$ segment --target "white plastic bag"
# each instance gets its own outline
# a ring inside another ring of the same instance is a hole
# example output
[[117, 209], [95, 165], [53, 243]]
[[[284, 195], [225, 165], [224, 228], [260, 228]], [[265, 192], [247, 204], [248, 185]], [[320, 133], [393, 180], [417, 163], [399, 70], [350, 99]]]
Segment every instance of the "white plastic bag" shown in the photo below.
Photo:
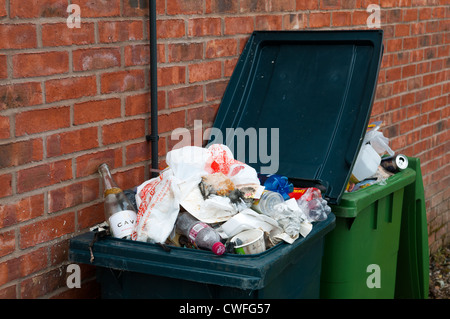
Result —
[[172, 230], [179, 212], [179, 202], [175, 195], [173, 188], [173, 171], [170, 169], [165, 169], [159, 176], [149, 180], [137, 187], [136, 201], [138, 212], [135, 228], [132, 234], [132, 240], [147, 242], [160, 243], [164, 243]]
[[379, 131], [380, 126], [378, 124], [377, 126], [366, 133], [363, 143], [365, 144], [370, 143], [371, 145], [378, 154], [381, 155], [385, 154], [387, 151], [392, 157], [395, 153], [389, 146], [389, 139], [383, 135], [383, 133]]
[[231, 151], [227, 146], [220, 144], [213, 144], [207, 149], [194, 146], [187, 146], [167, 152], [166, 161], [169, 167], [157, 177], [145, 182], [138, 187], [136, 197], [138, 211], [135, 229], [132, 235], [133, 240], [148, 242], [164, 242], [168, 237], [173, 229], [181, 204], [189, 212], [202, 221], [210, 223], [225, 221], [238, 212], [231, 204], [228, 209], [223, 209], [228, 206], [225, 200], [215, 199], [205, 202], [198, 187], [202, 176], [213, 173], [221, 172], [232, 180], [236, 181], [235, 185], [243, 184], [259, 184], [256, 171], [249, 166], [234, 159]]

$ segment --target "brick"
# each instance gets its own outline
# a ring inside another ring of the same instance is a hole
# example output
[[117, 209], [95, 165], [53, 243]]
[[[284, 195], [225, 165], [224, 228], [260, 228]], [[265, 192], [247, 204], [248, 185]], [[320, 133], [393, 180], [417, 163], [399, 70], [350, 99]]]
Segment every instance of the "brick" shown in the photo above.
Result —
[[221, 57], [232, 56], [237, 55], [237, 40], [232, 38], [230, 39], [226, 38], [228, 39], [221, 39], [211, 40], [206, 43], [206, 58], [216, 58]]
[[56, 107], [52, 108], [35, 110], [23, 112], [16, 115], [16, 136], [21, 136], [27, 134], [32, 134], [68, 127], [70, 126], [70, 107], [63, 106], [65, 107]]
[[79, 28], [68, 28], [66, 23], [52, 23], [42, 25], [42, 40], [43, 46], [59, 46], [78, 45], [91, 44], [95, 43], [95, 32], [94, 23], [88, 22], [83, 22], [82, 18], [81, 27]]
[[[142, 114], [146, 113], [150, 111], [150, 95], [149, 93], [145, 93], [143, 94], [134, 95], [126, 97], [125, 108], [125, 115], [128, 116]], [[159, 95], [161, 94], [158, 94], [158, 103], [159, 101]], [[162, 93], [164, 92], [159, 92]]]
[[422, 20], [426, 20], [431, 19], [432, 15], [432, 8], [420, 8], [418, 9], [419, 19]]
[[401, 71], [401, 67], [395, 67], [397, 68], [393, 68], [386, 70], [386, 81], [388, 82], [395, 81], [401, 79], [402, 75]]
[[67, 1], [63, 0], [37, 0], [30, 2], [25, 6], [22, 1], [16, 0], [10, 0], [10, 18], [37, 18], [60, 17], [64, 17], [68, 14], [66, 13], [67, 7]]
[[[150, 50], [149, 45], [133, 45], [131, 46], [126, 46], [124, 50], [125, 61], [125, 65], [127, 66], [144, 65], [148, 65], [150, 62]], [[164, 62], [160, 58], [164, 56], [161, 52], [158, 52], [158, 58], [159, 62]], [[164, 45], [159, 45], [158, 48], [164, 49]]]
[[198, 14], [202, 14], [203, 12], [203, 5], [202, 1], [194, 0], [172, 0], [167, 3], [167, 14], [170, 15], [179, 15]]
[[89, 128], [67, 132], [60, 133], [49, 136], [46, 140], [47, 150], [47, 157], [61, 156], [62, 155], [90, 149], [91, 149], [99, 146], [97, 128], [95, 127], [91, 127]]
[[221, 27], [222, 23], [220, 18], [194, 18], [188, 20], [188, 36], [194, 37], [211, 36], [217, 36], [221, 35]]
[[126, 189], [134, 187], [140, 184], [144, 180], [145, 170], [143, 166], [133, 168], [123, 171], [115, 173], [113, 176], [117, 183], [122, 189]]
[[0, 139], [6, 139], [10, 137], [10, 121], [9, 117], [5, 116], [0, 116]]
[[403, 12], [403, 18], [402, 20], [406, 22], [416, 21], [418, 18], [418, 10], [416, 9], [404, 9]]
[[282, 28], [282, 16], [266, 15], [255, 16], [255, 26], [256, 30], [281, 30]]
[[319, 12], [321, 13], [310, 13], [309, 16], [309, 27], [313, 28], [328, 27], [330, 26], [331, 20], [331, 13], [325, 13]]
[[45, 82], [46, 92], [46, 102], [52, 102], [70, 99], [74, 99], [86, 96], [92, 96], [97, 93], [96, 76], [87, 76], [85, 77], [75, 77], [60, 79], [50, 80]]
[[0, 168], [12, 167], [17, 166], [36, 161], [39, 161], [43, 159], [43, 144], [42, 139], [33, 139], [29, 140], [21, 141], [5, 144], [0, 144]]
[[320, 3], [320, 9], [326, 9], [324, 10], [331, 9], [339, 9], [340, 7], [340, 0], [321, 0]]
[[6, 0], [0, 0], [0, 17], [6, 17], [8, 13], [7, 11], [6, 4]]
[[[141, 162], [143, 161], [147, 161], [151, 156], [151, 143], [144, 141], [145, 142], [141, 142], [129, 145], [126, 148], [125, 155], [126, 153], [126, 164], [128, 165]], [[161, 140], [157, 143], [159, 144]]]
[[189, 109], [187, 112], [187, 121], [186, 125], [189, 127], [194, 125], [194, 121], [197, 120], [201, 120], [203, 124], [212, 123], [213, 123], [217, 113], [219, 106], [218, 104], [214, 105], [210, 105], [198, 108]]
[[352, 16], [352, 24], [355, 25], [366, 25], [368, 17], [371, 15], [364, 10], [354, 10]]
[[[395, 97], [388, 99], [385, 104], [385, 106], [386, 112], [390, 112], [388, 111], [399, 109], [401, 105], [401, 97]], [[405, 117], [403, 115], [401, 118], [397, 119], [394, 122], [401, 120]], [[403, 109], [401, 109], [402, 114], [406, 114], [404, 113], [403, 113]]]
[[167, 20], [157, 20], [158, 39], [159, 38], [163, 39], [168, 38], [180, 38], [184, 36], [185, 36], [185, 24], [184, 20], [178, 19], [171, 19]]
[[398, 23], [402, 22], [402, 18], [403, 10], [401, 9], [394, 9], [390, 10], [385, 10], [381, 11], [382, 13], [382, 21], [389, 21], [389, 23]]
[[168, 132], [172, 131], [177, 128], [184, 128], [185, 126], [185, 112], [184, 110], [182, 111], [174, 112], [167, 114], [160, 114], [158, 118], [159, 123], [158, 128], [158, 132], [161, 133]]
[[44, 215], [44, 198], [43, 194], [39, 194], [21, 199], [14, 202], [3, 205], [0, 206], [0, 229], [7, 227], [29, 220], [39, 217]]
[[157, 73], [158, 71], [158, 85], [161, 86], [166, 86], [185, 83], [186, 81], [186, 67], [184, 66], [172, 66], [168, 67], [162, 67], [158, 68]]
[[[149, 5], [149, 0], [130, 0], [126, 1], [123, 1], [123, 16], [130, 17], [137, 17], [148, 16], [149, 10], [148, 11]], [[156, 0], [156, 4], [157, 14], [164, 14], [165, 12], [165, 0]]]
[[418, 46], [418, 41], [417, 37], [408, 37], [403, 39], [403, 50], [409, 50], [416, 49]]
[[301, 14], [292, 14], [284, 15], [283, 18], [283, 24], [286, 30], [293, 30], [304, 29], [307, 25], [307, 19], [306, 14], [305, 14], [299, 13]]
[[7, 56], [5, 55], [0, 55], [0, 79], [3, 79], [8, 77], [7, 62]]
[[105, 219], [103, 202], [86, 207], [78, 211], [77, 218], [77, 229], [82, 230], [100, 223], [104, 221]]
[[226, 88], [228, 84], [228, 81], [220, 81], [216, 82], [209, 83], [205, 86], [206, 90], [206, 100], [209, 101], [215, 100], [219, 100], [222, 98]]
[[99, 34], [100, 42], [105, 43], [139, 40], [143, 40], [143, 25], [142, 21], [110, 21], [106, 22], [98, 22]]
[[189, 65], [189, 81], [190, 83], [210, 80], [217, 79], [221, 77], [222, 69], [222, 63], [219, 61], [212, 61], [210, 62], [205, 62], [197, 64], [193, 64]]
[[56, 184], [63, 181], [68, 180], [72, 178], [72, 160], [68, 159], [50, 163], [44, 164], [21, 170], [17, 172], [17, 192], [21, 193], [48, 186]]
[[206, 13], [237, 13], [239, 8], [239, 6], [238, 1], [230, 0], [207, 0], [205, 4], [206, 9]]
[[225, 29], [224, 33], [225, 35], [244, 34], [250, 34], [254, 29], [254, 21], [252, 17], [227, 17], [224, 21], [225, 25]]
[[352, 16], [352, 12], [348, 11], [335, 11], [337, 12], [332, 12], [332, 25], [335, 26], [351, 26]]
[[74, 183], [64, 187], [58, 189], [52, 190], [48, 192], [48, 205], [49, 213], [52, 213], [76, 206], [81, 204], [86, 203], [93, 201], [99, 197], [99, 182], [98, 178], [90, 180]]
[[403, 95], [401, 98], [401, 106], [404, 106], [413, 104], [415, 101], [415, 93], [410, 93]]
[[121, 62], [121, 56], [119, 48], [92, 48], [88, 49], [84, 49], [78, 50], [73, 51], [73, 71], [84, 71], [91, 70], [104, 69], [116, 67], [120, 66]]
[[[0, 257], [2, 257], [12, 253], [15, 251], [15, 230], [9, 230], [11, 231], [0, 232]], [[8, 282], [8, 280], [4, 279], [6, 272], [4, 271], [5, 263], [0, 263], [0, 286], [4, 283]]]
[[202, 59], [203, 57], [203, 43], [178, 43], [174, 44], [169, 44], [168, 49], [169, 53], [168, 58], [168, 62], [192, 61]]
[[409, 52], [402, 51], [393, 55], [393, 60], [392, 64], [393, 66], [407, 64], [409, 63]]
[[296, 0], [296, 10], [311, 10], [318, 9], [319, 1], [303, 0]]
[[402, 39], [389, 39], [387, 42], [387, 48], [386, 48], [388, 52], [397, 52], [402, 50]]
[[416, 74], [416, 65], [414, 64], [410, 64], [412, 65], [403, 66], [402, 69], [402, 78], [405, 78], [413, 76]]
[[0, 189], [0, 198], [12, 195], [12, 175], [10, 174], [2, 174], [4, 175], [0, 175], [0, 185], [2, 185], [2, 187]]
[[76, 103], [74, 106], [74, 125], [80, 125], [82, 124], [96, 122], [109, 119], [117, 118], [121, 116], [121, 104], [120, 99], [116, 98], [111, 99], [101, 100], [95, 101], [91, 101], [80, 103]]
[[25, 54], [20, 54], [13, 56], [12, 60], [13, 64], [13, 76], [16, 78], [21, 78], [37, 76], [43, 76], [67, 73], [69, 70], [69, 56], [68, 52], [62, 51], [56, 51], [54, 52], [44, 52]]
[[41, 243], [46, 242], [70, 233], [75, 231], [75, 214], [71, 212], [61, 215], [47, 218], [47, 219], [33, 223], [34, 224], [27, 225], [20, 228], [20, 248], [23, 249], [34, 246]]
[[98, 170], [98, 166], [103, 163], [107, 163], [111, 169], [118, 167], [122, 165], [122, 154], [121, 147], [117, 149], [110, 149], [87, 154], [80, 156], [76, 158], [76, 177], [82, 177], [91, 175], [96, 174]]
[[130, 120], [112, 124], [106, 125], [102, 127], [102, 136], [103, 144], [105, 145], [127, 141], [146, 136], [145, 135], [145, 120], [138, 119], [136, 120]]
[[145, 87], [145, 79], [144, 70], [130, 70], [128, 71], [122, 71], [107, 73], [101, 75], [101, 93], [121, 92], [128, 91], [133, 91], [141, 89]]
[[174, 108], [188, 105], [203, 102], [203, 90], [202, 86], [198, 85], [196, 86], [192, 86], [175, 89], [168, 92], [168, 100], [169, 108]]
[[394, 34], [395, 37], [399, 37], [408, 36], [410, 33], [410, 25], [408, 24], [397, 24], [399, 25], [395, 25], [395, 29]]
[[284, 12], [295, 11], [296, 9], [296, 0], [278, 0], [276, 1], [271, 1], [269, 6], [268, 8], [270, 12]]
[[47, 266], [47, 249], [44, 247], [39, 249], [32, 251], [13, 259], [8, 260], [0, 264], [0, 269], [3, 275], [0, 278], [0, 286], [11, 281], [28, 276], [29, 275], [43, 269]]
[[81, 11], [80, 16], [90, 18], [120, 16], [120, 0], [72, 0], [71, 3], [74, 4], [79, 4]]
[[262, 0], [243, 0], [239, 1], [239, 10], [240, 13], [248, 13], [263, 12], [267, 12], [268, 10], [268, 5], [269, 5], [268, 1]]
[[0, 44], [0, 49], [16, 49], [35, 48], [37, 45], [37, 40], [36, 29], [35, 25], [31, 24], [0, 24], [0, 37], [2, 40]]

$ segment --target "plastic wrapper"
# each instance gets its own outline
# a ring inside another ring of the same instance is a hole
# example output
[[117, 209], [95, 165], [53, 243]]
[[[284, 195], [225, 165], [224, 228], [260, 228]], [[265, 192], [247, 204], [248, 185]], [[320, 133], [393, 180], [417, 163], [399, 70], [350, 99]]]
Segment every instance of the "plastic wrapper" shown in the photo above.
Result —
[[328, 217], [328, 215], [331, 211], [331, 209], [328, 205], [327, 200], [323, 199], [321, 193], [319, 189], [312, 187], [308, 188], [298, 188], [293, 190], [295, 191], [289, 195], [297, 200], [297, 204], [304, 213], [306, 217], [309, 222], [314, 222], [326, 220]]

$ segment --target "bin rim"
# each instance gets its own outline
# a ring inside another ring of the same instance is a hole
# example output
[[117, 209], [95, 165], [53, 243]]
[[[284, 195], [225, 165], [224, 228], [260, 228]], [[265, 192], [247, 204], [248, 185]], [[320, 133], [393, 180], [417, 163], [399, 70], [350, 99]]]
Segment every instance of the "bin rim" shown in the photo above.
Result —
[[386, 185], [378, 183], [353, 192], [347, 192], [343, 194], [339, 205], [330, 205], [334, 214], [335, 214], [337, 218], [356, 218], [359, 213], [376, 201], [390, 194], [402, 189], [415, 181], [416, 173], [412, 168], [406, 168], [406, 169], [386, 179]]
[[155, 244], [113, 238], [109, 237], [96, 242], [93, 246], [94, 261], [90, 263], [89, 245], [93, 237], [93, 232], [84, 233], [70, 240], [69, 261], [77, 262], [101, 267], [186, 280], [191, 281], [252, 290], [263, 288], [270, 282], [289, 264], [301, 258], [303, 250], [315, 244], [335, 227], [335, 215], [331, 212], [326, 220], [315, 224], [312, 231], [307, 237], [298, 239], [292, 244], [282, 243], [262, 253], [253, 255], [243, 255], [225, 254], [217, 257], [212, 252], [186, 248], [175, 247], [169, 252], [164, 251], [159, 245]]

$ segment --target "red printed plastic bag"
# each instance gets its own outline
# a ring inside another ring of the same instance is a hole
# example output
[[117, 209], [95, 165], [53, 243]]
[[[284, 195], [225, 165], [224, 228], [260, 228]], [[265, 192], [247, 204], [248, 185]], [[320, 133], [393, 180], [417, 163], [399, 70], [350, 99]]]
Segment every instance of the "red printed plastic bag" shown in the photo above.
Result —
[[209, 156], [206, 162], [205, 170], [209, 173], [216, 173], [220, 172], [229, 177], [234, 184], [238, 187], [241, 185], [250, 184], [260, 184], [256, 170], [246, 164], [234, 159], [234, 157], [230, 149], [226, 145], [220, 144], [213, 144], [208, 149]]
[[172, 230], [179, 212], [179, 203], [173, 190], [173, 173], [171, 169], [167, 169], [158, 176], [140, 185], [137, 190], [136, 201], [138, 207], [138, 211], [135, 229], [132, 234], [132, 240], [147, 242], [161, 243], [165, 242]]

